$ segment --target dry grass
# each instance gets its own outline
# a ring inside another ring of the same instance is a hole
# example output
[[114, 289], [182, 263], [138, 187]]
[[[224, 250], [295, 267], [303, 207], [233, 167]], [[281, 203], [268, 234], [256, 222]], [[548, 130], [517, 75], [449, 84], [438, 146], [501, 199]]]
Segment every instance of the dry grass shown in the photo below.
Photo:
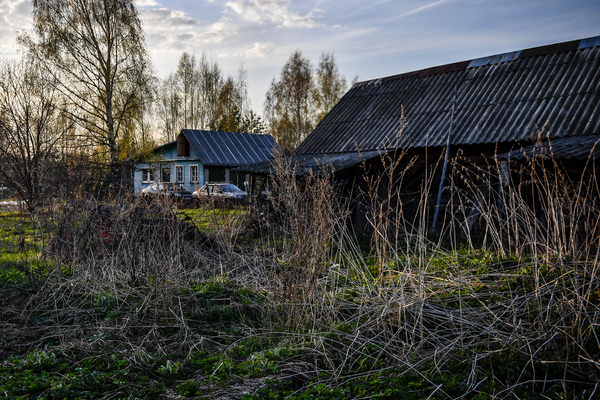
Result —
[[[448, 188], [453, 194], [453, 212], [448, 214], [439, 236], [432, 236], [427, 228], [429, 186], [425, 185], [420, 209], [415, 218], [405, 219], [401, 202], [393, 191], [389, 197], [369, 196], [372, 212], [367, 216], [373, 234], [366, 247], [351, 229], [331, 175], [308, 173], [301, 181], [281, 158], [272, 181], [271, 211], [255, 222], [233, 218], [228, 223], [220, 219], [210, 235], [192, 233], [171, 212], [168, 204], [151, 209], [116, 202], [108, 208], [92, 202], [69, 205], [46, 259], [55, 267], [26, 302], [10, 310], [12, 320], [31, 326], [33, 321], [43, 321], [41, 332], [46, 341], [53, 337], [63, 346], [111, 346], [128, 351], [140, 363], [153, 354], [192, 353], [200, 349], [215, 351], [233, 349], [238, 341], [250, 338], [276, 341], [278, 348], [292, 348], [303, 354], [281, 362], [281, 374], [305, 381], [315, 378], [332, 387], [379, 373], [409, 374], [419, 377], [424, 392], [438, 398], [472, 397], [483, 391], [495, 398], [521, 398], [524, 392], [542, 398], [593, 398], [600, 381], [598, 246], [597, 192], [589, 190], [594, 179], [583, 183], [564, 180], [557, 173], [531, 165], [533, 183], [543, 195], [534, 211], [520, 186], [504, 181], [499, 169], [473, 170], [455, 164]], [[387, 159], [389, 181], [401, 181], [407, 165]], [[475, 225], [464, 222], [475, 215], [486, 224], [477, 234], [482, 245], [474, 245]], [[442, 383], [452, 378], [460, 380], [459, 390]], [[379, 182], [369, 181], [369, 194], [377, 193]], [[226, 326], [214, 315], [233, 315]], [[204, 286], [214, 293], [199, 301]], [[245, 297], [246, 290], [261, 296]]]

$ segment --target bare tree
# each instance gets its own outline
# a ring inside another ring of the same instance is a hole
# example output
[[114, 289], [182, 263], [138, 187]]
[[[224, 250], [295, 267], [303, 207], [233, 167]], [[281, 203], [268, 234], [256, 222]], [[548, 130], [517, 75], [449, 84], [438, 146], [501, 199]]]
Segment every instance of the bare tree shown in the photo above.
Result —
[[200, 65], [201, 81], [203, 97], [203, 103], [207, 120], [205, 124], [209, 129], [217, 129], [217, 120], [219, 96], [224, 83], [222, 72], [216, 60], [209, 60], [204, 54]]
[[138, 12], [132, 0], [33, 0], [34, 36], [22, 35], [20, 40], [35, 58], [40, 61], [51, 78], [48, 82], [55, 86], [69, 102], [69, 106], [80, 111], [73, 115], [95, 144], [107, 150], [114, 177], [118, 172], [118, 137], [125, 124], [131, 122], [141, 110], [151, 83], [151, 66], [145, 45], [144, 33]]
[[242, 118], [239, 99], [240, 97], [237, 90], [237, 86], [233, 78], [228, 77], [224, 82], [219, 94], [216, 110], [216, 129], [223, 131], [238, 131], [238, 127], [241, 125], [241, 118]]
[[322, 52], [315, 76], [314, 98], [317, 111], [316, 119], [319, 123], [325, 116], [341, 98], [347, 90], [347, 82], [345, 77], [339, 73], [339, 70], [335, 62], [335, 58], [333, 53], [328, 53]]
[[195, 89], [197, 77], [196, 68], [196, 61], [194, 55], [190, 56], [187, 52], [184, 52], [181, 57], [179, 63], [175, 76], [181, 91], [183, 100], [183, 128], [192, 128], [194, 123], [190, 124], [190, 121], [194, 121], [194, 98], [193, 93]]
[[265, 129], [264, 123], [251, 108], [248, 96], [247, 72], [241, 62], [235, 78], [230, 76], [225, 78], [216, 60], [211, 59], [205, 52], [197, 62], [195, 56], [184, 52], [181, 57], [176, 72], [162, 81], [159, 89], [157, 115], [160, 126], [164, 134], [164, 141], [172, 141], [181, 128], [198, 129], [210, 129], [258, 133], [263, 133]]
[[40, 74], [41, 70], [27, 60], [16, 63], [5, 63], [0, 70], [0, 180], [8, 187], [15, 191], [20, 199], [24, 200], [30, 212], [53, 188], [51, 176], [54, 168], [58, 163], [58, 147], [63, 137], [73, 126], [72, 120], [61, 105], [62, 98], [53, 86], [42, 84], [49, 78], [43, 79]]
[[157, 116], [159, 121], [158, 123], [163, 135], [163, 139], [165, 142], [174, 141], [182, 126], [180, 121], [181, 117], [181, 105], [182, 101], [179, 89], [174, 75], [170, 74], [167, 78], [162, 81], [159, 88], [158, 97]]
[[260, 121], [249, 105], [248, 95], [247, 72], [244, 68], [241, 62], [235, 79], [230, 76], [225, 79], [220, 91], [217, 106], [217, 129], [225, 131], [246, 132], [257, 133], [261, 128]]
[[238, 107], [242, 116], [245, 117], [247, 113], [252, 113], [250, 102], [248, 96], [248, 71], [244, 67], [243, 62], [240, 62], [237, 72], [235, 83], [238, 98], [237, 96]]
[[[312, 68], [309, 59], [303, 57], [300, 50], [295, 50], [281, 70], [279, 82], [274, 78], [266, 95], [264, 107], [267, 120], [272, 133], [284, 151], [289, 152], [294, 150], [308, 134], [312, 127], [311, 94], [313, 82], [312, 77]], [[296, 131], [294, 135], [292, 130]]]

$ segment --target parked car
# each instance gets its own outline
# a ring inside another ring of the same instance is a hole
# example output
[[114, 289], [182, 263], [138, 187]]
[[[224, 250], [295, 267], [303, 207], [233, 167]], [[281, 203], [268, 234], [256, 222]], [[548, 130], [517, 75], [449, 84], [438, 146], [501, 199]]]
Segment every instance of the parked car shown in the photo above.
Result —
[[145, 197], [156, 197], [163, 196], [171, 198], [178, 201], [187, 201], [192, 200], [192, 193], [173, 183], [166, 182], [164, 183], [153, 183], [149, 185], [149, 186], [142, 190], [142, 195]]
[[211, 183], [201, 186], [200, 188], [193, 192], [192, 196], [196, 198], [208, 198], [212, 197], [217, 200], [223, 200], [241, 202], [245, 200], [247, 196], [247, 192], [243, 191], [233, 184], [228, 182], [223, 182], [219, 183]]

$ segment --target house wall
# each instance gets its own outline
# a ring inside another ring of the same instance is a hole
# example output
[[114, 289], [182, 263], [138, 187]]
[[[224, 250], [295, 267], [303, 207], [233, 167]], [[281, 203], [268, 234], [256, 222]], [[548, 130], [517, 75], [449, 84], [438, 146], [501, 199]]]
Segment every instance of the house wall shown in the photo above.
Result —
[[[134, 170], [134, 194], [139, 195], [144, 188], [148, 187], [151, 182], [169, 182], [181, 183], [185, 189], [191, 192], [195, 191], [197, 187], [204, 185], [208, 176], [208, 182], [217, 182], [228, 181], [234, 183], [242, 190], [246, 190], [244, 183], [250, 179], [246, 174], [240, 174], [231, 170], [232, 168], [221, 166], [204, 166], [198, 155], [192, 146], [190, 146], [190, 157], [181, 157], [177, 156], [177, 143], [175, 142], [161, 149], [156, 161], [152, 162], [138, 163]], [[198, 182], [192, 182], [190, 166], [198, 166]], [[142, 175], [145, 169], [154, 169], [154, 180], [150, 181]], [[183, 167], [183, 182], [178, 182], [176, 174], [177, 166]], [[168, 168], [170, 172], [168, 179], [163, 179], [161, 171]]]
[[249, 189], [249, 181], [250, 179], [249, 174], [239, 173], [233, 170], [234, 168], [225, 167], [221, 166], [205, 166], [204, 178], [208, 177], [208, 182], [230, 182], [239, 187], [241, 190], [246, 191]]
[[[373, 216], [373, 212], [382, 213], [391, 221], [406, 221], [412, 229], [419, 228], [425, 232], [432, 228], [443, 167], [445, 151], [442, 147], [424, 149], [399, 150], [389, 159], [383, 160], [377, 157], [352, 168], [354, 179], [350, 184], [354, 191], [353, 213], [355, 229], [359, 232], [369, 234], [375, 229], [382, 229], [372, 225], [381, 219]], [[492, 198], [498, 191], [498, 167], [495, 161], [495, 154], [512, 149], [517, 144], [500, 144], [498, 145], [477, 145], [457, 147], [452, 146], [441, 198], [440, 211], [437, 222], [437, 228], [451, 224], [463, 226], [470, 230], [475, 227], [479, 215], [475, 210], [483, 200], [489, 204], [497, 204], [497, 199]]]
[[[139, 195], [144, 188], [148, 187], [151, 182], [145, 177], [142, 176], [145, 169], [154, 169], [154, 178], [153, 182], [166, 181], [159, 173], [166, 169], [170, 170], [168, 176], [168, 181], [180, 184], [187, 190], [192, 192], [204, 184], [204, 165], [193, 148], [190, 148], [190, 157], [177, 157], [177, 145], [176, 142], [162, 149], [156, 161], [152, 162], [137, 163], [134, 173], [134, 194]], [[191, 167], [196, 166], [198, 171], [198, 181], [194, 183], [191, 179]], [[183, 167], [183, 180], [178, 182], [177, 178], [177, 167]]]

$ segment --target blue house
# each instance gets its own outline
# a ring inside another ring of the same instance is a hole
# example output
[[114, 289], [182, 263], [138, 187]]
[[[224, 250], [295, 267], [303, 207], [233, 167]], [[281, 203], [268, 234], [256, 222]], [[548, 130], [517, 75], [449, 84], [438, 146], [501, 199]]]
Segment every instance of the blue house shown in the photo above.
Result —
[[183, 129], [175, 141], [155, 148], [152, 157], [143, 162], [137, 164], [134, 171], [134, 191], [137, 195], [152, 182], [173, 182], [182, 186], [187, 190], [192, 191], [208, 182], [232, 182], [243, 190], [247, 189], [249, 178], [247, 174], [233, 172], [233, 168], [270, 160], [276, 145], [272, 135], [263, 135], [217, 131]]

